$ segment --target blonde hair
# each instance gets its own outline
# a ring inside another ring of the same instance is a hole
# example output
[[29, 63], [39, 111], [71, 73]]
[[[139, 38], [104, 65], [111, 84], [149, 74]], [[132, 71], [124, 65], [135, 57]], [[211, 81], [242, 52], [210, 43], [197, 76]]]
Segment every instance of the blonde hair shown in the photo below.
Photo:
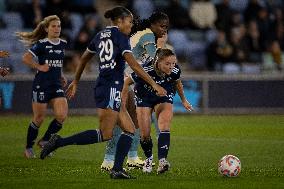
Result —
[[56, 15], [51, 15], [46, 17], [36, 26], [36, 28], [31, 32], [16, 32], [16, 36], [20, 38], [20, 42], [21, 40], [25, 45], [30, 46], [31, 46], [39, 40], [42, 39], [46, 38], [47, 34], [46, 30], [44, 29], [48, 28], [49, 25], [51, 21], [57, 20], [60, 21], [60, 18]]

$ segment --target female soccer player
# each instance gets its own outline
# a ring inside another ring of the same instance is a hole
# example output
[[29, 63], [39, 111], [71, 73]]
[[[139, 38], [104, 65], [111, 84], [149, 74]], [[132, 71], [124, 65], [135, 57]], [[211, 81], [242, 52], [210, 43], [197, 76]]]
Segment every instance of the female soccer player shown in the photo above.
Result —
[[[160, 12], [155, 12], [148, 19], [140, 20], [136, 20], [130, 34], [131, 35], [130, 42], [133, 54], [136, 60], [141, 64], [145, 62], [149, 59], [153, 59], [155, 55], [157, 47], [157, 40], [165, 35], [167, 31], [169, 24], [169, 20], [168, 16], [164, 13]], [[144, 165], [144, 161], [141, 160], [138, 156], [137, 151], [140, 139], [140, 134], [138, 126], [135, 107], [134, 96], [133, 90], [131, 89], [128, 94], [129, 97], [127, 101], [127, 110], [130, 115], [135, 126], [135, 133], [128, 156], [127, 164], [129, 167], [140, 168]], [[106, 150], [103, 162], [100, 169], [106, 170], [110, 170], [114, 163], [114, 158], [116, 150], [116, 144], [122, 131], [118, 126], [114, 128], [113, 138], [107, 143]], [[134, 71], [128, 66], [125, 71], [126, 77]], [[165, 44], [159, 44], [159, 47], [163, 47]]]
[[162, 96], [166, 95], [166, 91], [153, 80], [142, 68], [137, 62], [133, 56], [130, 48], [128, 36], [131, 30], [133, 18], [132, 13], [127, 9], [123, 7], [116, 7], [105, 12], [105, 18], [110, 18], [112, 24], [97, 34], [91, 42], [82, 56], [80, 60], [80, 64], [76, 71], [75, 78], [69, 86], [67, 90], [67, 97], [72, 98], [75, 94], [79, 80], [87, 62], [93, 57], [94, 53], [98, 53], [100, 62], [99, 63], [99, 75], [96, 81], [95, 88], [95, 103], [99, 118], [99, 129], [85, 131], [66, 138], [62, 138], [58, 135], [53, 135], [48, 144], [45, 145], [41, 153], [41, 158], [44, 159], [46, 155], [58, 148], [61, 147], [74, 144], [80, 145], [91, 144], [106, 141], [111, 139], [114, 127], [117, 123], [119, 121], [123, 131], [117, 143], [117, 151], [113, 168], [111, 172], [111, 178], [122, 178], [127, 179], [131, 178], [122, 168], [124, 159], [128, 152], [130, 147], [134, 131], [134, 129], [128, 114], [124, 111], [119, 112], [121, 103], [121, 92], [124, 81], [124, 74], [125, 60], [129, 65], [129, 66], [157, 92], [158, 96]]
[[[152, 166], [153, 158], [152, 149], [153, 145], [150, 134], [151, 128], [151, 116], [153, 111], [155, 111], [157, 118], [160, 131], [158, 139], [158, 153], [159, 165], [156, 173], [162, 173], [168, 170], [170, 166], [169, 162], [166, 160], [170, 144], [170, 125], [173, 115], [173, 98], [176, 91], [176, 87], [175, 83], [179, 81], [181, 71], [176, 63], [177, 61], [175, 54], [170, 49], [159, 49], [158, 48], [155, 59], [143, 65], [144, 70], [158, 83], [167, 90], [167, 95], [163, 97], [160, 97], [156, 95], [152, 87], [147, 84], [138, 76], [133, 72], [125, 81], [122, 93], [122, 109], [125, 109], [127, 93], [128, 93], [128, 88], [131, 84], [136, 83], [134, 88], [136, 99], [136, 108], [138, 123], [141, 133], [141, 146], [147, 159], [145, 161], [143, 168], [143, 172], [149, 173], [152, 172]], [[193, 110], [190, 105], [183, 106], [188, 110]]]
[[[62, 72], [64, 54], [64, 50], [67, 44], [66, 40], [60, 39], [61, 27], [61, 23], [59, 17], [55, 15], [52, 15], [44, 18], [32, 32], [16, 32], [17, 36], [27, 45], [32, 47], [23, 56], [23, 63], [32, 68], [37, 70], [33, 83], [32, 90], [32, 102], [33, 118], [28, 128], [27, 137], [27, 142], [24, 154], [26, 158], [36, 158], [35, 154], [32, 148], [38, 135], [38, 130], [43, 122], [44, 121], [48, 104], [52, 106], [55, 118], [51, 122], [43, 137], [38, 141], [38, 145], [42, 148], [50, 138], [52, 134], [57, 133], [62, 127], [63, 123], [67, 116], [68, 108], [67, 100], [66, 99], [63, 88], [68, 83]], [[34, 61], [32, 57], [37, 57], [38, 61]]]
[[[157, 48], [164, 48], [165, 46], [167, 32], [169, 25], [169, 18], [165, 13], [161, 12], [155, 12], [147, 19], [141, 20], [137, 20], [132, 28], [130, 42], [131, 46], [134, 56], [138, 62], [142, 64], [150, 61], [154, 58]], [[138, 156], [137, 152], [140, 139], [140, 132], [138, 126], [135, 107], [133, 90], [132, 89], [128, 91], [127, 107], [128, 111], [136, 127], [135, 133], [131, 147], [128, 156], [127, 164], [129, 167], [142, 168], [144, 163]], [[107, 143], [105, 157], [104, 155], [104, 160], [100, 168], [104, 170], [109, 170], [113, 166], [115, 151], [116, 153], [116, 144], [120, 135], [121, 131], [118, 126], [114, 130], [114, 134], [112, 139]], [[176, 84], [177, 89], [180, 96], [185, 107], [190, 107], [189, 103], [184, 96], [182, 84], [180, 80]], [[153, 120], [155, 125], [157, 137], [159, 135], [159, 131], [157, 121], [153, 115]], [[126, 70], [126, 74], [127, 76], [133, 72], [129, 67]]]

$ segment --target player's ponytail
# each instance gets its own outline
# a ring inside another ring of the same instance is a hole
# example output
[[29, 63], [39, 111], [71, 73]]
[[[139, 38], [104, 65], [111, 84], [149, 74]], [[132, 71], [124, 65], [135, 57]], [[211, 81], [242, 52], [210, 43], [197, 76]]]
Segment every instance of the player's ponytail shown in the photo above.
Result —
[[45, 17], [44, 20], [41, 21], [32, 32], [16, 32], [16, 36], [18, 36], [23, 43], [28, 46], [31, 46], [38, 41], [38, 40], [43, 39], [47, 37], [47, 33], [45, 29], [49, 26], [50, 22], [56, 20], [60, 21], [59, 17], [56, 15], [50, 15], [52, 16]]
[[119, 18], [123, 18], [131, 15], [133, 14], [126, 8], [121, 6], [118, 6], [114, 8], [106, 11], [104, 14], [104, 17], [108, 19], [111, 19], [113, 21]]

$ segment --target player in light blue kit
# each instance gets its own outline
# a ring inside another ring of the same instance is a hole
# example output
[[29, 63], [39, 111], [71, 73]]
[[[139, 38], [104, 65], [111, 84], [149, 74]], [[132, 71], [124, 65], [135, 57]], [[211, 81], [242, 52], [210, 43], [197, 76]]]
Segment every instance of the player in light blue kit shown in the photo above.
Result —
[[[157, 173], [162, 173], [168, 170], [170, 166], [169, 162], [167, 161], [167, 157], [170, 146], [170, 125], [173, 115], [173, 98], [176, 92], [176, 84], [180, 79], [181, 70], [176, 63], [177, 61], [175, 54], [170, 49], [158, 49], [156, 56], [152, 61], [143, 64], [143, 69], [158, 83], [167, 90], [167, 95], [162, 97], [157, 96], [153, 88], [142, 80], [142, 79], [133, 72], [125, 81], [122, 93], [123, 98], [122, 101], [122, 109], [125, 109], [126, 103], [126, 93], [128, 93], [128, 88], [131, 84], [136, 83], [134, 88], [137, 108], [136, 108], [138, 124], [141, 131], [141, 139], [140, 143], [146, 157], [145, 163], [143, 167], [143, 172], [148, 173], [152, 172], [153, 155], [152, 150], [153, 145], [150, 133], [151, 129], [151, 116], [154, 110], [155, 111], [160, 131], [158, 139], [158, 153], [159, 165], [157, 169]], [[190, 111], [193, 109], [189, 103], [184, 105], [185, 109]]]
[[104, 16], [111, 19], [112, 24], [101, 31], [95, 36], [80, 59], [80, 63], [75, 74], [75, 78], [69, 86], [67, 90], [67, 97], [70, 98], [74, 97], [79, 80], [87, 62], [89, 62], [96, 52], [99, 57], [99, 75], [96, 81], [94, 91], [95, 104], [97, 109], [99, 120], [99, 129], [93, 130], [88, 130], [62, 139], [59, 135], [53, 135], [49, 141], [44, 147], [41, 153], [41, 159], [43, 159], [51, 152], [58, 148], [70, 145], [84, 145], [97, 143], [109, 140], [112, 138], [114, 126], [119, 122], [119, 124], [123, 131], [117, 143], [117, 151], [115, 157], [114, 165], [110, 173], [111, 178], [116, 179], [128, 179], [132, 177], [123, 170], [123, 162], [129, 150], [134, 132], [134, 127], [129, 114], [125, 111], [120, 111], [121, 101], [121, 93], [124, 81], [124, 76], [125, 60], [133, 70], [156, 90], [158, 95], [162, 96], [166, 95], [166, 91], [153, 80], [142, 68], [135, 59], [132, 54], [128, 36], [131, 30], [133, 17], [130, 11], [123, 7], [116, 7], [107, 11], [106, 11]]
[[[33, 119], [29, 126], [27, 134], [27, 142], [24, 154], [26, 158], [36, 158], [35, 154], [32, 148], [38, 135], [38, 131], [45, 117], [48, 103], [52, 106], [55, 117], [50, 124], [44, 135], [38, 142], [39, 147], [42, 148], [50, 138], [52, 134], [57, 133], [62, 127], [62, 125], [67, 116], [68, 110], [68, 105], [63, 88], [67, 83], [62, 71], [64, 56], [64, 50], [67, 44], [65, 40], [59, 38], [61, 31], [61, 23], [59, 17], [54, 15], [44, 18], [32, 32], [16, 32], [17, 36], [27, 45], [32, 47], [23, 56], [23, 62], [30, 67], [37, 70], [33, 83], [32, 90], [32, 99]], [[37, 57], [38, 62], [33, 61], [33, 57]]]
[[[148, 19], [142, 20], [137, 20], [132, 28], [130, 42], [133, 54], [137, 61], [141, 64], [145, 62], [153, 59], [155, 55], [157, 47], [157, 40], [163, 37], [167, 32], [169, 24], [169, 20], [168, 16], [164, 13], [160, 12], [155, 12]], [[138, 156], [137, 152], [139, 144], [140, 138], [140, 133], [137, 121], [135, 104], [134, 99], [134, 94], [132, 89], [130, 89], [128, 94], [127, 107], [128, 112], [130, 115], [135, 126], [135, 132], [129, 153], [128, 152], [127, 166], [134, 168], [143, 168], [144, 162]], [[121, 133], [121, 129], [117, 126], [114, 130], [113, 137], [107, 144], [106, 151], [103, 163], [101, 165], [101, 169], [107, 171], [111, 169], [114, 163], [114, 159], [116, 150], [116, 144]], [[125, 71], [126, 77], [133, 72], [130, 67], [127, 67]], [[157, 134], [159, 133], [157, 123], [155, 123]], [[163, 47], [165, 44], [158, 44], [158, 47]]]

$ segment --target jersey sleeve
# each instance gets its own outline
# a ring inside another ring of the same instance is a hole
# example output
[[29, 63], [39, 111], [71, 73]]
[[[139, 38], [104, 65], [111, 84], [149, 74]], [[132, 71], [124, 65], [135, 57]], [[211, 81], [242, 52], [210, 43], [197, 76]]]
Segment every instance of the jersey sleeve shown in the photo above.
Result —
[[30, 53], [35, 57], [36, 57], [42, 54], [43, 52], [43, 44], [40, 42], [38, 42], [34, 44], [29, 50]]
[[155, 41], [155, 36], [151, 33], [148, 33], [144, 34], [142, 37], [141, 35], [140, 42], [142, 47], [145, 48], [146, 45], [151, 44], [155, 45], [156, 44]]
[[157, 49], [155, 44], [153, 43], [149, 43], [144, 46], [144, 48], [145, 48], [148, 55], [152, 58], [154, 58], [156, 53], [156, 51]]
[[179, 80], [180, 79], [181, 71], [178, 65], [176, 64], [173, 70], [172, 71], [172, 76], [173, 80]]
[[131, 52], [130, 53], [132, 52], [131, 49], [129, 37], [120, 32], [117, 32], [116, 38], [117, 44], [120, 50], [122, 55], [127, 52]]
[[87, 47], [87, 50], [92, 53], [96, 53], [96, 50], [95, 37], [89, 44]]

